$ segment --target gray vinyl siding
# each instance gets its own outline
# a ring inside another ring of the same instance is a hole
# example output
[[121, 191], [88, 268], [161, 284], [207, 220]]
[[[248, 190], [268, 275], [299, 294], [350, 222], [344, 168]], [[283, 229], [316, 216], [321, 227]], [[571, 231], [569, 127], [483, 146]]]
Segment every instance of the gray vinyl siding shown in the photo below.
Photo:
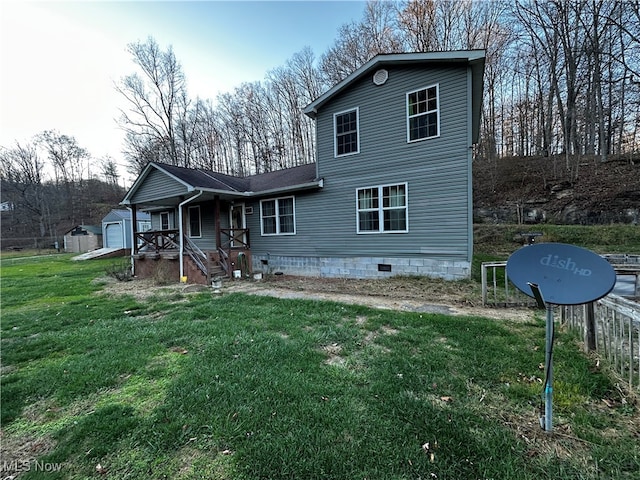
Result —
[[172, 209], [168, 209], [164, 210], [159, 210], [151, 213], [151, 226], [152, 230], [162, 230], [161, 214], [167, 212], [169, 217], [169, 229], [177, 229], [178, 227], [177, 212]]
[[[313, 194], [296, 195], [296, 236], [259, 237], [259, 202], [254, 205], [254, 215], [249, 226], [252, 230], [252, 251], [259, 256], [268, 252], [272, 254], [331, 257], [364, 256], [427, 257], [470, 261], [470, 135], [470, 91], [467, 67], [424, 69], [389, 67], [389, 79], [383, 86], [375, 86], [368, 75], [324, 106], [317, 117], [318, 173], [324, 180], [324, 188]], [[407, 183], [409, 233], [357, 234], [356, 192], [358, 188]], [[439, 84], [440, 137], [407, 144], [406, 92]], [[333, 113], [359, 107], [359, 131], [360, 153], [342, 157], [334, 158]]]
[[[296, 235], [261, 235], [260, 214], [260, 200], [245, 203], [247, 207], [253, 207], [253, 213], [246, 216], [247, 227], [250, 231], [251, 247], [252, 254], [261, 255], [272, 254], [298, 256], [320, 256], [320, 251], [317, 247], [318, 243], [318, 232], [314, 220], [318, 213], [316, 209], [323, 191], [317, 191], [294, 194], [296, 231]], [[263, 199], [279, 198], [293, 196], [290, 194], [264, 197]]]
[[[194, 206], [199, 205], [201, 214], [201, 238], [190, 238], [197, 246], [203, 250], [216, 250], [215, 225], [215, 207], [213, 202], [199, 203], [189, 204], [189, 206]], [[226, 228], [226, 224], [228, 224], [228, 220], [224, 220], [226, 215], [228, 218], [228, 208], [224, 204], [220, 211], [221, 219], [221, 224], [222, 228]]]
[[167, 198], [186, 194], [188, 191], [187, 187], [173, 178], [156, 169], [152, 169], [148, 175], [130, 200], [131, 204], [137, 204], [159, 200]]

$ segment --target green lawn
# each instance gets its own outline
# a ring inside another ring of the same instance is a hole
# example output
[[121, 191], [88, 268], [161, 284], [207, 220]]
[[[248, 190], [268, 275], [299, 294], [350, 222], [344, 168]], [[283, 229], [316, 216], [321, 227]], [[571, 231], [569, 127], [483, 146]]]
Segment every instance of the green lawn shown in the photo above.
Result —
[[71, 262], [66, 255], [25, 260], [2, 260], [2, 473], [6, 477], [17, 464], [26, 472], [21, 478], [214, 479], [625, 479], [640, 478], [640, 424], [637, 405], [582, 353], [573, 336], [560, 330], [555, 341], [555, 433], [543, 433], [538, 424], [544, 351], [544, 320], [521, 324], [480, 318], [393, 312], [327, 302], [276, 299], [235, 294], [183, 294], [160, 288], [156, 297], [140, 302], [129, 296], [113, 297], [100, 292], [105, 286], [98, 281], [111, 261]]

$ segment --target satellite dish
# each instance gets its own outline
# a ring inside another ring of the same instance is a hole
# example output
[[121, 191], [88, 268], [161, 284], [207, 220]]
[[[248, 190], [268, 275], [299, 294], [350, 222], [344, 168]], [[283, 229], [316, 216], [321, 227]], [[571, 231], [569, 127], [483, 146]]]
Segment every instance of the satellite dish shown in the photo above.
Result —
[[544, 243], [523, 247], [515, 252], [509, 257], [506, 268], [507, 276], [519, 290], [531, 297], [535, 296], [530, 284], [536, 285], [547, 303], [559, 305], [575, 305], [587, 303], [597, 300], [607, 295], [614, 287], [616, 280], [616, 275], [613, 266], [602, 257], [589, 250], [568, 244], [554, 243]]

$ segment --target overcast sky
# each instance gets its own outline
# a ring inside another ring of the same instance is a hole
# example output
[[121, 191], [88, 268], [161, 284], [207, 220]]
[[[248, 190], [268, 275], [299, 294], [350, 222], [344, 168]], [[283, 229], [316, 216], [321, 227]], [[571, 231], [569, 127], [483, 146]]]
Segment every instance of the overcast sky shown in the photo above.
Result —
[[0, 146], [11, 147], [16, 141], [28, 142], [35, 134], [52, 129], [73, 137], [97, 159], [109, 154], [122, 166], [122, 132], [117, 128], [116, 121], [122, 100], [114, 89], [114, 82], [135, 71], [135, 66], [126, 50], [127, 44], [153, 36], [163, 50], [171, 44], [186, 76], [190, 96], [214, 99], [220, 93], [231, 91], [242, 83], [263, 80], [268, 71], [282, 65], [295, 53], [309, 45], [318, 58], [333, 42], [339, 25], [361, 18], [365, 6], [363, 1], [203, 1], [181, 2], [145, 1], [110, 2], [34, 2], [22, 0], [1, 0], [0, 6]]

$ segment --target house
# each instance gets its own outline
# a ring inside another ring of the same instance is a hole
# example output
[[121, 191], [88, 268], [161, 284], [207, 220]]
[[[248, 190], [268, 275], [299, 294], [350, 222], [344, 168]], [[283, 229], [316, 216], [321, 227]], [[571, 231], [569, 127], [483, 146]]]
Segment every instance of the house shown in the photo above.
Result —
[[[132, 215], [131, 211], [124, 209], [112, 209], [102, 220], [102, 233], [104, 248], [132, 249], [133, 230], [132, 225]], [[138, 212], [135, 224], [136, 225], [135, 232], [142, 232], [148, 230], [151, 225], [150, 213]]]
[[152, 227], [146, 234], [136, 233], [142, 246], [133, 250], [136, 274], [148, 275], [160, 262], [168, 263], [175, 276], [187, 277], [191, 281], [205, 283], [218, 274], [231, 275], [231, 271], [280, 271], [288, 274], [359, 278], [376, 278], [397, 275], [424, 275], [449, 279], [469, 278], [472, 258], [472, 147], [479, 137], [485, 51], [466, 51], [378, 55], [307, 106], [303, 112], [316, 121], [317, 156], [314, 164], [242, 178], [207, 171], [149, 163], [121, 202], [132, 210], [134, 220], [142, 212], [150, 212]]
[[63, 239], [64, 243], [64, 251], [68, 253], [83, 253], [98, 249], [102, 247], [102, 226], [86, 225], [79, 225], [65, 232]]

